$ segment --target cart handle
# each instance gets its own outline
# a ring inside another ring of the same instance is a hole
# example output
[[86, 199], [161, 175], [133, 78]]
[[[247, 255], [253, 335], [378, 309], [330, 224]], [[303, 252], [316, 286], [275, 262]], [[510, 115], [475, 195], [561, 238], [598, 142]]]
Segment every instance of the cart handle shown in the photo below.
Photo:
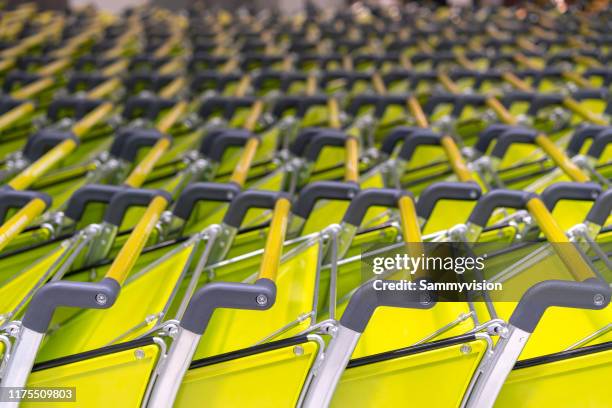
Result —
[[[253, 135], [248, 140], [240, 158], [230, 178], [230, 181], [240, 186], [244, 186], [247, 179], [249, 169], [250, 169], [260, 143], [259, 137], [257, 135]], [[263, 100], [258, 100], [253, 103], [250, 113], [243, 126], [244, 129], [249, 132], [254, 132], [258, 121], [263, 111], [264, 105]]]
[[[170, 137], [165, 136], [158, 139], [151, 149], [147, 153], [145, 157], [140, 161], [125, 180], [125, 184], [131, 187], [140, 187], [144, 182], [163, 155], [169, 148], [172, 142]], [[160, 120], [156, 127], [161, 134], [166, 134], [170, 129], [186, 111], [188, 106], [185, 101], [181, 101], [173, 106]]]
[[231, 147], [240, 147], [245, 146], [250, 138], [256, 136], [255, 134], [243, 129], [214, 129], [207, 133], [203, 140], [199, 150], [201, 155], [208, 158], [214, 162], [220, 162], [226, 150]]
[[522, 297], [509, 320], [509, 324], [529, 333], [533, 333], [542, 317], [548, 308], [553, 306], [571, 308], [598, 310], [604, 309], [610, 303], [611, 289], [603, 280], [595, 278], [591, 278], [581, 282], [554, 280], [540, 282], [529, 288]]
[[[358, 288], [356, 292], [352, 295], [339, 323], [338, 327], [327, 348], [326, 357], [322, 362], [310, 386], [304, 402], [305, 407], [315, 407], [328, 406], [341, 375], [345, 369], [361, 335], [365, 330], [372, 316], [377, 308], [383, 306], [418, 309], [430, 309], [436, 304], [432, 293], [420, 290], [421, 279], [416, 279], [417, 290], [400, 291], [392, 290], [375, 290], [375, 282], [368, 282]], [[375, 281], [381, 284], [394, 282], [392, 281]]]
[[18, 209], [33, 203], [35, 200], [40, 201], [39, 205], [42, 205], [42, 210], [43, 210], [51, 205], [51, 197], [44, 193], [33, 191], [20, 191], [14, 190], [9, 187], [0, 188], [0, 223], [5, 222], [6, 215], [10, 209]]
[[270, 191], [254, 190], [247, 190], [238, 194], [232, 201], [223, 218], [223, 224], [227, 225], [234, 228], [239, 228], [243, 221], [248, 211], [253, 208], [268, 209], [274, 209], [276, 206], [278, 201], [282, 199], [288, 199], [289, 195], [286, 193]]
[[438, 182], [430, 185], [421, 192], [416, 203], [416, 212], [421, 219], [427, 220], [431, 215], [437, 203], [442, 200], [451, 200], [472, 201], [477, 200], [482, 196], [482, 191], [479, 185], [474, 182]]
[[444, 149], [445, 153], [449, 160], [450, 165], [460, 181], [465, 182], [473, 181], [473, 177], [462, 156], [460, 151], [453, 138], [449, 135], [441, 135], [427, 128], [423, 129], [420, 128], [411, 132], [412, 128], [406, 128], [401, 131], [408, 131], [398, 157], [407, 162], [411, 160], [418, 146], [423, 145], [440, 146]]
[[[465, 182], [473, 181], [473, 177], [462, 156], [460, 150], [452, 136], [445, 134], [439, 138], [439, 143], [443, 148], [449, 160], [452, 169], [460, 181]], [[421, 105], [414, 95], [408, 98], [407, 104], [419, 127], [424, 128], [428, 128], [429, 124]], [[409, 140], [413, 138], [406, 138], [405, 143]], [[411, 157], [414, 150], [412, 150]]]
[[196, 182], [188, 185], [182, 192], [177, 200], [173, 210], [174, 215], [186, 221], [190, 216], [194, 207], [200, 201], [230, 202], [240, 194], [240, 187], [235, 184], [231, 183]]
[[599, 226], [603, 226], [610, 214], [612, 210], [612, 190], [608, 189], [599, 196], [591, 208], [588, 214], [585, 220]]
[[352, 200], [359, 191], [359, 184], [352, 182], [322, 181], [317, 181], [308, 184], [300, 190], [299, 196], [292, 208], [292, 214], [304, 219], [308, 218], [317, 202], [322, 199], [333, 200], [340, 200], [347, 201]]
[[398, 126], [389, 132], [381, 144], [380, 151], [388, 156], [392, 154], [398, 144], [406, 139], [408, 135], [410, 135], [415, 132], [422, 128], [421, 127], [407, 126]]
[[493, 149], [491, 155], [500, 159], [504, 157], [511, 145], [517, 143], [521, 143], [534, 144], [541, 148], [553, 161], [561, 169], [574, 181], [581, 182], [588, 182], [589, 178], [577, 165], [573, 163], [567, 155], [560, 149], [544, 134], [531, 129], [517, 127], [513, 127], [500, 134], [497, 142]]
[[[608, 123], [604, 119], [594, 114], [586, 109], [573, 97], [569, 95], [567, 96], [562, 96], [560, 101], [562, 105], [570, 110], [574, 113], [579, 115], [584, 119], [595, 124], [604, 126]], [[519, 78], [514, 74], [510, 72], [503, 72], [502, 78], [516, 88], [525, 92], [535, 92], [535, 90], [530, 84]], [[586, 87], [590, 87], [589, 81], [579, 74], [573, 73], [562, 72], [561, 75], [575, 82], [580, 86]], [[513, 118], [505, 108], [499, 111], [501, 112], [505, 111], [506, 113], [498, 114], [502, 120], [506, 119]], [[534, 107], [530, 106], [529, 112], [537, 111], [540, 107]]]
[[[468, 223], [481, 228], [485, 227], [494, 209], [503, 207], [527, 210], [535, 220], [538, 226], [549, 242], [553, 245], [559, 256], [569, 271], [577, 281], [583, 281], [596, 276], [588, 264], [584, 261], [539, 196], [534, 193], [520, 191], [499, 189], [489, 192], [480, 199], [470, 215]], [[559, 243], [565, 244], [563, 248], [559, 248]]]
[[155, 129], [132, 128], [134, 129], [127, 129], [123, 132], [122, 132], [115, 138], [111, 147], [111, 154], [124, 160], [131, 162], [133, 162], [137, 157], [139, 150], [144, 147], [152, 147], [162, 138], [167, 137]]
[[569, 156], [574, 156], [580, 153], [580, 151], [586, 142], [588, 140], [592, 140], [604, 131], [612, 129], [612, 127], [608, 126], [592, 125], [587, 125], [577, 129], [572, 136], [570, 140], [566, 149]]
[[225, 308], [255, 310], [267, 310], [274, 305], [276, 297], [276, 286], [275, 282], [278, 269], [289, 216], [290, 202], [287, 198], [281, 197], [275, 202], [274, 213], [264, 250], [259, 276], [254, 284], [219, 282], [207, 284], [196, 292], [191, 299], [180, 324], [181, 327], [193, 333], [202, 335], [206, 329], [214, 311], [218, 308]]
[[131, 207], [148, 207], [158, 197], [163, 197], [166, 201], [166, 205], [171, 202], [171, 194], [163, 190], [147, 189], [124, 187], [114, 193], [110, 200], [103, 217], [104, 222], [119, 227], [123, 221], [125, 215]]
[[73, 193], [68, 201], [66, 209], [63, 214], [74, 221], [79, 221], [82, 217], [87, 205], [94, 202], [109, 204], [115, 194], [123, 190], [126, 187], [114, 185], [94, 184], [89, 184], [80, 188]]
[[[376, 290], [373, 283], [369, 282], [360, 286], [351, 297], [347, 306], [340, 320], [341, 325], [354, 331], [359, 333], [363, 333], [376, 309], [383, 306], [400, 308], [421, 309], [423, 310], [432, 308], [435, 304], [434, 294], [428, 291], [416, 290], [403, 291], [389, 290]], [[393, 282], [391, 279], [383, 282]], [[418, 280], [417, 287], [419, 287]]]
[[[162, 213], [170, 201], [165, 193], [153, 196], [147, 209], [123, 246], [103, 279], [99, 282], [58, 281], [47, 283], [35, 293], [25, 313], [23, 320], [23, 326], [38, 333], [45, 333], [48, 329], [51, 320], [56, 309], [61, 306], [95, 309], [105, 309], [111, 307], [118, 297], [121, 287], [135, 263]], [[110, 208], [112, 208], [118, 196], [123, 193], [117, 193], [111, 201]]]
[[604, 152], [609, 144], [612, 143], [612, 129], [608, 129], [598, 134], [594, 139], [588, 151], [587, 152], [587, 156], [597, 159], [601, 157]]
[[29, 137], [25, 145], [22, 150], [23, 155], [29, 162], [34, 162], [40, 158], [49, 150], [66, 140], [71, 139], [78, 145], [80, 141], [72, 132], [49, 129], [42, 129]]
[[547, 187], [541, 194], [541, 198], [548, 210], [552, 211], [560, 200], [590, 201], [595, 201], [602, 191], [601, 185], [594, 183], [561, 182], [557, 182]]
[[425, 128], [429, 127], [429, 123], [421, 105], [418, 100], [415, 96], [410, 96], [407, 100], [407, 104], [409, 109], [411, 113], [414, 117], [418, 127]]
[[361, 190], [352, 200], [341, 222], [349, 224], [355, 227], [359, 227], [369, 208], [376, 206], [394, 207], [399, 209], [400, 215], [400, 224], [405, 243], [420, 243], [422, 239], [413, 197], [409, 192], [397, 189], [381, 188], [374, 188], [370, 189]]

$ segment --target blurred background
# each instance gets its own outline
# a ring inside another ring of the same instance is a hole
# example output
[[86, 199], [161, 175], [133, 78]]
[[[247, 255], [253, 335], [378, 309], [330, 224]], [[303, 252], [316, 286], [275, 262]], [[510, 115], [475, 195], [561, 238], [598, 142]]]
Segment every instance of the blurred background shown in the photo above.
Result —
[[[278, 10], [285, 14], [292, 14], [299, 13], [310, 3], [320, 8], [333, 9], [358, 5], [360, 3], [388, 5], [401, 4], [409, 2], [404, 0], [368, 0], [364, 1], [346, 0], [35, 0], [31, 2], [38, 4], [40, 9], [62, 9], [68, 6], [77, 7], [91, 5], [115, 13], [121, 13], [124, 9], [149, 3], [175, 10], [183, 9], [198, 2], [207, 7], [233, 9], [244, 7], [254, 10], [260, 10], [265, 8]], [[418, 3], [445, 4], [458, 7], [467, 7], [489, 5], [512, 5], [523, 3], [555, 4], [561, 10], [566, 9], [569, 4], [581, 6], [586, 9], [601, 9], [607, 7], [611, 0], [597, 0], [593, 1], [579, 0], [546, 0], [530, 1], [508, 0], [431, 0], [427, 1], [418, 1]], [[9, 7], [12, 5], [23, 4], [24, 0], [7, 0]]]

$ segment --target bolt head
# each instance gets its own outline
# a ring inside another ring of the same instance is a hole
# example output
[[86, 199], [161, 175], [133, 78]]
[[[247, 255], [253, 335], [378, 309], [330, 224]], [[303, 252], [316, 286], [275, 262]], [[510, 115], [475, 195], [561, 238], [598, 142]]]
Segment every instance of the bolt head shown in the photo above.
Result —
[[470, 345], [466, 344], [465, 344], [460, 347], [460, 352], [463, 354], [467, 354], [471, 353], [472, 349]]
[[268, 303], [268, 299], [266, 295], [262, 294], [261, 294], [256, 297], [256, 301], [258, 305], [263, 306], [264, 306]]
[[96, 302], [101, 305], [103, 305], [107, 303], [107, 299], [108, 300], [106, 295], [102, 293], [98, 293], [95, 298]]
[[600, 294], [596, 294], [593, 299], [595, 305], [597, 306], [601, 306], [604, 304], [605, 300], [605, 299], [604, 295]]

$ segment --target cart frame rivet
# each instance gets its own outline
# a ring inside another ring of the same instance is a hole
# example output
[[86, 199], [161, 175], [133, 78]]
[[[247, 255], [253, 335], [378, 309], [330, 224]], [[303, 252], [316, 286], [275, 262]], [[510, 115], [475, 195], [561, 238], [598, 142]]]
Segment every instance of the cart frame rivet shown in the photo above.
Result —
[[107, 303], [107, 299], [108, 300], [106, 295], [102, 293], [98, 293], [95, 298], [96, 302], [101, 305], [105, 305]]

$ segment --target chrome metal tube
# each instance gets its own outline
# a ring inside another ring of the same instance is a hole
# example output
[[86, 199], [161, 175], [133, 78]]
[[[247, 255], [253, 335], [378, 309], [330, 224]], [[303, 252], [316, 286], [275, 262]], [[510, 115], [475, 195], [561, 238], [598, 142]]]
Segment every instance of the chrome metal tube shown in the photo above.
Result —
[[303, 406], [306, 408], [316, 408], [327, 407], [330, 403], [337, 385], [346, 367], [360, 337], [361, 333], [342, 326], [339, 326], [335, 335], [330, 342], [324, 354], [323, 361], [310, 386], [306, 394]]
[[478, 376], [474, 386], [462, 405], [469, 408], [489, 408], [493, 406], [502, 387], [528, 341], [531, 334], [516, 327], [509, 325], [506, 335], [499, 340], [493, 351], [489, 358], [482, 361], [481, 368], [476, 374]]
[[159, 376], [154, 383], [152, 393], [147, 405], [150, 408], [165, 408], [173, 406], [174, 401], [178, 392], [184, 376], [188, 369], [200, 340], [202, 336], [180, 327], [177, 336], [173, 343], [160, 371]]

